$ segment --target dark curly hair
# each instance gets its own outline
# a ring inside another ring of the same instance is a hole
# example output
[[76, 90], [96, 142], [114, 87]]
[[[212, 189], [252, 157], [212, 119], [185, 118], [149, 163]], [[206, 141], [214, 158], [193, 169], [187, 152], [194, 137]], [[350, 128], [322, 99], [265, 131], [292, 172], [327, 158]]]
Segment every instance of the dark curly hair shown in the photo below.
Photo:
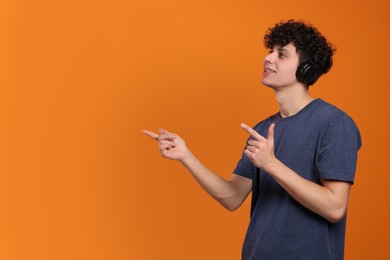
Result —
[[290, 43], [294, 45], [300, 58], [300, 63], [315, 59], [320, 75], [327, 73], [333, 65], [332, 57], [336, 50], [334, 46], [326, 40], [326, 38], [314, 27], [305, 23], [302, 21], [289, 20], [286, 22], [282, 21], [269, 28], [264, 37], [264, 44], [266, 48], [271, 49], [275, 46], [284, 46]]

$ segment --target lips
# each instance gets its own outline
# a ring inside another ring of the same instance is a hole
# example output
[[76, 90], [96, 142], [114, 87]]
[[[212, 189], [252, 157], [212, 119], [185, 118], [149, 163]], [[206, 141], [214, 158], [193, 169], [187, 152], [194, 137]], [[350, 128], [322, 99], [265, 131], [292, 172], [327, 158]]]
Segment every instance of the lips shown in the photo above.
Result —
[[272, 73], [276, 73], [276, 72], [268, 67], [265, 67], [263, 73], [263, 77], [264, 77]]
[[272, 73], [270, 72], [274, 73], [276, 72], [268, 67], [265, 67], [264, 70], [265, 73]]

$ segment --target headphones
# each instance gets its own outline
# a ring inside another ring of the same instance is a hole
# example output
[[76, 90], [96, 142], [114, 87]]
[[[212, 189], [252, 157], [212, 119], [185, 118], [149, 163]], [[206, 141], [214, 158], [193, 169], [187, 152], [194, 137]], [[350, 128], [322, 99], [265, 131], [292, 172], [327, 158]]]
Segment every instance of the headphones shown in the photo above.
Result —
[[316, 55], [314, 58], [308, 61], [305, 61], [300, 64], [297, 69], [296, 74], [297, 79], [302, 83], [306, 84], [308, 86], [313, 85], [321, 75], [321, 73], [318, 64], [318, 58]]

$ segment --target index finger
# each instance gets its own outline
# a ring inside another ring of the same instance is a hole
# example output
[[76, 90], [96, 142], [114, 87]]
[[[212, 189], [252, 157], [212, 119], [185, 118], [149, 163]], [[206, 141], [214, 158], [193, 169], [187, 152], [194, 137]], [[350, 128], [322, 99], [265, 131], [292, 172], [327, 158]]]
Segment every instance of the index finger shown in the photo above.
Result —
[[155, 140], [158, 140], [158, 137], [159, 135], [151, 131], [146, 130], [142, 130], [143, 133], [149, 136]]
[[255, 130], [243, 123], [241, 123], [241, 127], [246, 131], [256, 140], [265, 140], [265, 138], [255, 131]]

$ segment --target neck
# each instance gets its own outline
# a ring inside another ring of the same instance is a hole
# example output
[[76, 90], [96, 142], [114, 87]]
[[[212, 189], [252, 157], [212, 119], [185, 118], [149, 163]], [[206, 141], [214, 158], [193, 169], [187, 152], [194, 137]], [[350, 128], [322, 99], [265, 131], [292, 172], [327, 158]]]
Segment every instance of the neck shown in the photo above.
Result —
[[313, 100], [315, 99], [311, 96], [306, 87], [300, 85], [295, 87], [285, 88], [275, 90], [276, 98], [279, 106], [280, 112], [281, 117], [287, 117], [295, 115], [297, 113]]

